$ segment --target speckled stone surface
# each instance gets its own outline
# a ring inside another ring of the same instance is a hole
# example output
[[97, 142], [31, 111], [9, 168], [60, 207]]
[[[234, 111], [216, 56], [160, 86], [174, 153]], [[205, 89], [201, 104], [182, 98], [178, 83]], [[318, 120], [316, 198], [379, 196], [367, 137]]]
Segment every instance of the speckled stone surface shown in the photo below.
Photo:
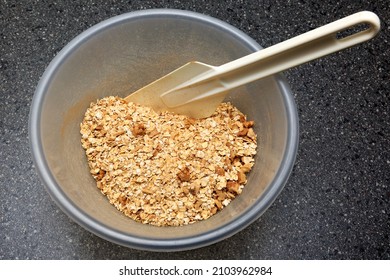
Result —
[[[349, 1], [274, 1], [268, 0], [254, 1], [20, 1], [0, 0], [0, 259], [390, 259], [390, 30], [390, 6], [387, 0]], [[285, 75], [294, 93], [299, 111], [300, 125], [300, 144], [295, 167], [284, 190], [268, 211], [250, 226], [227, 240], [196, 250], [172, 253], [144, 252], [115, 245], [88, 232], [67, 217], [52, 201], [46, 192], [35, 171], [29, 149], [28, 130], [29, 107], [37, 84], [46, 67], [55, 55], [75, 36], [98, 22], [116, 15], [141, 9], [162, 7], [191, 10], [213, 16], [225, 21], [247, 33], [261, 45], [266, 47], [358, 11], [369, 10], [378, 14], [382, 21], [382, 29], [379, 36], [367, 43], [286, 71]]]

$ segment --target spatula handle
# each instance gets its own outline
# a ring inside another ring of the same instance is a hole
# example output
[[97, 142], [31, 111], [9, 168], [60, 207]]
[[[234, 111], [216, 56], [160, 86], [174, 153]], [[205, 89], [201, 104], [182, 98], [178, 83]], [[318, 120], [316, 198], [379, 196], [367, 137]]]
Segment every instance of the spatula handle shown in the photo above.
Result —
[[[181, 84], [160, 96], [166, 106], [172, 108], [178, 107], [193, 102], [208, 99], [204, 102], [209, 102], [213, 101], [214, 105], [220, 103], [228, 91], [237, 87], [251, 82], [280, 72], [293, 67], [341, 50], [366, 41], [374, 37], [378, 32], [380, 28], [380, 22], [378, 17], [372, 12], [364, 11], [346, 17], [288, 40], [217, 67], [206, 65], [210, 70], [199, 76], [197, 76], [185, 83]], [[358, 27], [368, 27], [360, 32]], [[351, 33], [351, 35], [343, 35]]]
[[[231, 89], [236, 87], [259, 79], [324, 56], [366, 41], [374, 37], [380, 29], [380, 20], [374, 13], [366, 11], [362, 11], [333, 22], [265, 49], [220, 66], [216, 67], [217, 72], [217, 76], [227, 89]], [[368, 26], [365, 30], [356, 32], [351, 35], [341, 37], [343, 31], [348, 30], [354, 32], [354, 28], [365, 24]]]

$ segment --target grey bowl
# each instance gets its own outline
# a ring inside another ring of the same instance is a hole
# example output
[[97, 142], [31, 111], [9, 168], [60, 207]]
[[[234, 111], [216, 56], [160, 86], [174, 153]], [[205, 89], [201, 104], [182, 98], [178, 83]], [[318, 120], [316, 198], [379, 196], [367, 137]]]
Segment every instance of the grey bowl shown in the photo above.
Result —
[[197, 248], [217, 242], [231, 236], [244, 228], [260, 217], [273, 202], [284, 187], [294, 164], [298, 143], [298, 121], [296, 108], [290, 89], [281, 75], [276, 75], [240, 88], [228, 95], [227, 100], [231, 102], [256, 123], [255, 129], [259, 137], [255, 167], [248, 175], [248, 182], [242, 194], [223, 210], [207, 220], [183, 227], [156, 227], [135, 222], [116, 210], [100, 192], [89, 172], [85, 155], [80, 143], [79, 125], [90, 102], [108, 95], [124, 96], [191, 60], [196, 60], [213, 65], [219, 65], [253, 52], [261, 48], [254, 40], [235, 28], [219, 20], [194, 12], [164, 9], [132, 12], [111, 18], [88, 29], [73, 40], [56, 56], [47, 68], [38, 85], [32, 102], [29, 123], [30, 144], [36, 168], [49, 194], [62, 210], [74, 220], [92, 233], [115, 243], [134, 248], [157, 251], [175, 251]]

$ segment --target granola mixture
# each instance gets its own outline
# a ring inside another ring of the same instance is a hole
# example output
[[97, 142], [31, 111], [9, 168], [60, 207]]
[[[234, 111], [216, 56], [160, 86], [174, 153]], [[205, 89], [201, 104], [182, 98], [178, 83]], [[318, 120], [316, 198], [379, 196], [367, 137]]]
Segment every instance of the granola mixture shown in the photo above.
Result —
[[173, 114], [168, 112], [156, 113], [152, 109], [128, 102], [118, 97], [110, 96], [91, 103], [80, 126], [82, 145], [86, 152], [91, 174], [97, 182], [97, 186], [115, 207], [134, 220], [158, 226], [177, 226], [189, 224], [208, 218], [228, 205], [235, 197], [241, 193], [247, 180], [246, 175], [253, 166], [257, 143], [257, 137], [253, 129], [254, 121], [248, 121], [239, 110], [229, 103], [222, 103], [211, 117], [203, 119], [193, 119], [186, 116]]

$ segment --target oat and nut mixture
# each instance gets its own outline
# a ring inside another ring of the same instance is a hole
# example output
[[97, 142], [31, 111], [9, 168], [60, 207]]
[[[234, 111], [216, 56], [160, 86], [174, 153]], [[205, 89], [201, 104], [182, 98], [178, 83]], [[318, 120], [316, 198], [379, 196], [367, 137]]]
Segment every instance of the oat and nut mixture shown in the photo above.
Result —
[[152, 109], [131, 103], [120, 98], [110, 96], [91, 103], [81, 124], [82, 145], [86, 152], [91, 174], [97, 182], [97, 186], [115, 207], [134, 220], [158, 226], [177, 226], [189, 224], [208, 218], [229, 204], [234, 197], [241, 193], [247, 180], [246, 175], [253, 166], [257, 143], [257, 137], [253, 129], [254, 122], [249, 120], [236, 108], [229, 103], [222, 103], [211, 117], [203, 119], [193, 119], [186, 116], [173, 114], [168, 112], [156, 113]]

